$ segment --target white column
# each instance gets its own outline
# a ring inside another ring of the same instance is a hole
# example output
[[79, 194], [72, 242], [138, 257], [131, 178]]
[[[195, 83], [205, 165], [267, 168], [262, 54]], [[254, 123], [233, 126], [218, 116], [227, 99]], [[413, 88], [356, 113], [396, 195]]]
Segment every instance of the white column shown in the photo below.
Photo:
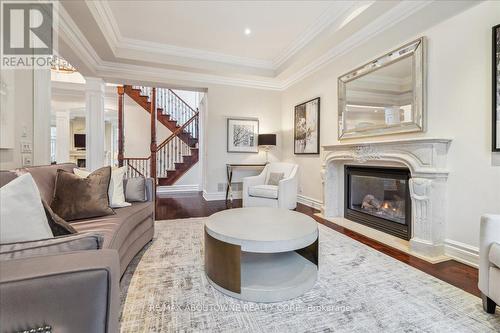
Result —
[[50, 164], [50, 129], [51, 107], [51, 78], [50, 69], [35, 69], [33, 72], [33, 165], [46, 165]]
[[86, 77], [86, 89], [85, 93], [86, 105], [86, 168], [91, 171], [93, 171], [103, 166], [105, 157], [104, 148], [105, 125], [104, 118], [104, 102], [105, 84], [103, 80], [99, 78], [90, 77]]
[[61, 111], [56, 113], [56, 131], [57, 129], [56, 138], [56, 159], [57, 163], [63, 163], [70, 161], [71, 137], [70, 139], [70, 112]]

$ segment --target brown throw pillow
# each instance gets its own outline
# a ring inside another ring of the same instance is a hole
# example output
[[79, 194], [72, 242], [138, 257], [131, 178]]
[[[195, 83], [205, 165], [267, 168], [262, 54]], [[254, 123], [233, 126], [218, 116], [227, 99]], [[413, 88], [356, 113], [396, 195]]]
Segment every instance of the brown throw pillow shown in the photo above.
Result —
[[77, 232], [70, 224], [53, 212], [49, 205], [42, 199], [42, 202], [49, 225], [54, 236], [59, 236], [77, 233]]
[[108, 191], [111, 175], [111, 166], [98, 169], [85, 178], [82, 178], [70, 172], [60, 169], [57, 172], [54, 196], [51, 207], [54, 212], [66, 221], [103, 216], [115, 214], [114, 210], [109, 207]]

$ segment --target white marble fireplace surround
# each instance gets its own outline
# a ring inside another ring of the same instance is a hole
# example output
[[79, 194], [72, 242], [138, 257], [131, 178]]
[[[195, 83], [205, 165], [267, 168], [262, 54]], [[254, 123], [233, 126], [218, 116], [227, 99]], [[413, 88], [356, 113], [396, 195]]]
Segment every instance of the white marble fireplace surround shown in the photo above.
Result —
[[[421, 138], [363, 143], [343, 143], [323, 146], [324, 154], [322, 171], [323, 189], [323, 201], [322, 214], [325, 218], [349, 228], [350, 224], [355, 232], [360, 229], [371, 229], [354, 222], [344, 219], [344, 165], [398, 166], [409, 168], [411, 175], [409, 185], [412, 207], [412, 219], [411, 224], [412, 236], [407, 246], [408, 252], [432, 262], [445, 260], [444, 251], [444, 244], [446, 221], [446, 189], [448, 173], [446, 167], [447, 153], [452, 140], [441, 138]], [[369, 236], [383, 243], [394, 246], [389, 240], [395, 237], [385, 237], [383, 233], [372, 229]]]

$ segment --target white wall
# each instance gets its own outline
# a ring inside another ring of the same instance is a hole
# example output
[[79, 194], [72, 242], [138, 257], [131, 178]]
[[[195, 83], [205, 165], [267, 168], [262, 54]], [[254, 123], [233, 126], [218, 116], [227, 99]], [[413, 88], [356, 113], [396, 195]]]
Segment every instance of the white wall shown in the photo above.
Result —
[[[208, 88], [207, 96], [208, 100], [207, 117], [204, 128], [206, 138], [205, 142], [206, 146], [205, 153], [206, 165], [205, 184], [204, 189], [206, 197], [222, 199], [225, 192], [218, 191], [218, 183], [226, 183], [226, 163], [265, 163], [265, 154], [262, 150], [257, 153], [227, 153], [227, 117], [254, 117], [259, 119], [259, 133], [277, 133], [277, 148], [269, 154], [269, 161], [281, 160], [281, 117], [280, 113], [281, 105], [281, 92], [247, 88], [213, 85]], [[236, 172], [234, 181], [241, 181], [242, 176], [256, 173], [256, 171]]]
[[431, 28], [421, 28], [424, 23], [408, 20], [395, 26], [341, 57], [319, 71], [296, 84], [283, 93], [282, 108], [283, 159], [296, 161], [301, 167], [301, 194], [319, 200], [323, 197], [320, 175], [321, 161], [320, 156], [294, 156], [293, 151], [293, 106], [315, 97], [321, 97], [321, 145], [337, 143], [337, 77], [419, 36], [427, 37], [427, 56], [428, 90], [427, 117], [428, 129], [426, 133], [410, 134], [349, 140], [349, 142], [418, 137], [448, 137], [453, 139], [449, 153], [448, 163], [450, 174], [448, 181], [447, 220], [447, 239], [476, 247], [478, 243], [480, 215], [484, 213], [500, 213], [500, 166], [492, 161], [499, 158], [490, 152], [491, 140], [491, 27], [500, 22], [500, 1], [488, 1], [480, 4]]
[[[13, 131], [8, 134], [9, 138], [6, 137], [1, 140], [12, 140], [11, 149], [0, 149], [0, 169], [7, 170], [22, 167], [21, 142], [29, 142], [33, 146], [33, 70], [12, 70], [2, 69], [2, 77], [7, 85], [8, 95], [1, 95], [0, 98], [7, 100], [7, 103], [2, 103], [2, 122], [6, 121], [13, 122], [5, 126]], [[32, 153], [27, 155], [34, 157]]]
[[[129, 97], [130, 96], [125, 95], [124, 112], [124, 134], [125, 138], [124, 153], [124, 157], [146, 157], [150, 156], [151, 130], [151, 118], [150, 113], [145, 110]], [[159, 144], [172, 134], [165, 126], [158, 122], [157, 125], [157, 143]]]

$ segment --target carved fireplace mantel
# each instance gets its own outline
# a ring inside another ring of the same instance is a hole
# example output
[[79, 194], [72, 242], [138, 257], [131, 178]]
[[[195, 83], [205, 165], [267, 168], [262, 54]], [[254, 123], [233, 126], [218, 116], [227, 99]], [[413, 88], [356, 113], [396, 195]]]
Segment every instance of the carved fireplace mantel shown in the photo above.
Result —
[[362, 143], [344, 143], [324, 146], [322, 173], [323, 187], [323, 201], [322, 214], [327, 218], [343, 217], [344, 190], [343, 185], [344, 178], [343, 164], [387, 166], [404, 166], [409, 169], [412, 177], [409, 182], [409, 186], [412, 204], [412, 235], [410, 241], [410, 250], [416, 253], [428, 257], [438, 257], [444, 255], [444, 248], [443, 244], [446, 218], [446, 185], [448, 174], [446, 163], [448, 150], [452, 140], [440, 138], [423, 138], [419, 139], [411, 139]]

